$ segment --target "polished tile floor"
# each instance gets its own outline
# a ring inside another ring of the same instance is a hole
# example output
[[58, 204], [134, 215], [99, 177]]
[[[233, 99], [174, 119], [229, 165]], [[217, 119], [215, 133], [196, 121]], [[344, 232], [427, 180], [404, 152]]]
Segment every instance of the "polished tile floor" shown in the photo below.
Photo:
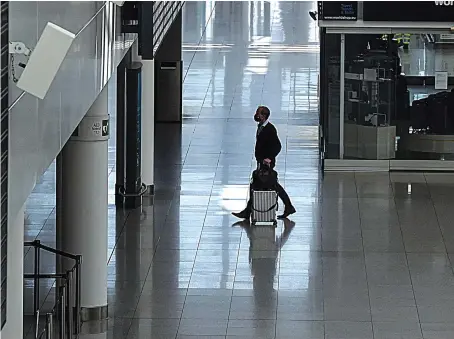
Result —
[[[182, 126], [156, 125], [156, 193], [154, 204], [146, 201], [143, 211], [116, 211], [111, 197], [109, 208], [109, 269], [108, 286], [110, 317], [107, 333], [89, 338], [166, 339], [184, 338], [277, 339], [295, 338], [314, 339], [445, 339], [454, 337], [454, 236], [453, 221], [454, 176], [430, 173], [404, 174], [321, 174], [318, 165], [318, 29], [306, 13], [316, 7], [315, 2], [187, 2], [184, 16], [185, 33], [184, 56], [186, 75], [184, 85], [184, 122]], [[291, 220], [279, 224], [277, 228], [252, 228], [233, 218], [229, 213], [243, 208], [247, 193], [247, 185], [254, 162], [252, 155], [255, 129], [252, 114], [258, 104], [268, 105], [284, 146], [278, 161], [279, 178], [288, 191], [298, 211]], [[26, 239], [38, 238], [47, 244], [55, 245], [55, 173], [52, 166], [37, 186], [27, 203]], [[112, 138], [110, 191], [113, 195], [115, 142]], [[43, 269], [52, 271], [55, 266], [53, 257], [44, 257]], [[51, 284], [42, 286], [44, 306], [51, 305], [51, 296], [46, 303], [44, 293], [51, 291]], [[31, 292], [26, 284], [26, 311], [31, 309]], [[31, 266], [31, 254], [26, 257], [26, 270]]]

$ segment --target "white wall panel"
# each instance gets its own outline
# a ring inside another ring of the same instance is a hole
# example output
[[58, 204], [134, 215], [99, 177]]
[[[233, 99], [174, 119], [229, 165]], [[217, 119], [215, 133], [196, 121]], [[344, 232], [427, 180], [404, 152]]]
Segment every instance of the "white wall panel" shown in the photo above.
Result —
[[[35, 185], [36, 181], [50, 165], [97, 96], [135, 38], [133, 34], [121, 35], [119, 27], [119, 9], [113, 3], [64, 1], [52, 2], [32, 1], [34, 2], [10, 2], [10, 41], [22, 41], [32, 50], [48, 20], [76, 34], [78, 34], [45, 99], [39, 100], [27, 94], [21, 96], [22, 92], [10, 80], [10, 103], [15, 103], [10, 112], [10, 188], [9, 215], [16, 215]], [[22, 61], [22, 57], [16, 56], [17, 61]], [[20, 71], [16, 66], [16, 73], [20, 76]]]
[[13, 216], [11, 214], [8, 224], [8, 240], [9, 244], [7, 249], [8, 253], [7, 260], [7, 291], [8, 295], [7, 310], [7, 320], [2, 332], [2, 337], [5, 339], [16, 339], [23, 338], [23, 310], [23, 285], [19, 283], [23, 278], [24, 270], [23, 260], [24, 256], [23, 244], [24, 238], [24, 207], [21, 206], [17, 214]]

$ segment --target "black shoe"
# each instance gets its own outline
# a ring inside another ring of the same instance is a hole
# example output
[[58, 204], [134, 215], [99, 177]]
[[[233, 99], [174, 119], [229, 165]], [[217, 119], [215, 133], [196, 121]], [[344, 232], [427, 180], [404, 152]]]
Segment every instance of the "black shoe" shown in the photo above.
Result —
[[279, 216], [278, 215], [278, 219], [285, 219], [292, 214], [296, 213], [296, 209], [292, 206], [291, 206], [287, 208], [286, 207], [283, 214]]
[[243, 219], [249, 219], [250, 217], [250, 212], [246, 211], [248, 210], [244, 210], [242, 211], [237, 213], [235, 212], [232, 213], [232, 215], [238, 218]]
[[232, 223], [232, 227], [236, 227], [238, 226], [244, 228], [246, 228], [250, 226], [250, 220], [247, 219], [245, 220], [238, 221], [233, 224]]

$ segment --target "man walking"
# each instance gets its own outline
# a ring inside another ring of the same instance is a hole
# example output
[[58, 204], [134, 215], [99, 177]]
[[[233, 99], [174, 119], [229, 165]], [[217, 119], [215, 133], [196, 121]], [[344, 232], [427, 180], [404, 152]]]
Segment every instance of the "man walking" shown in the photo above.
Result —
[[[275, 126], [268, 121], [270, 114], [270, 110], [265, 106], [259, 106], [254, 116], [254, 120], [258, 123], [258, 127], [256, 136], [255, 155], [258, 165], [264, 163], [268, 164], [271, 168], [275, 167], [277, 155], [280, 153], [282, 147]], [[283, 214], [277, 217], [280, 219], [285, 219], [290, 215], [295, 213], [296, 211], [288, 195], [282, 186], [278, 182], [276, 189], [276, 191], [279, 197], [283, 202], [285, 207]], [[231, 213], [235, 216], [242, 219], [249, 219], [252, 211], [252, 193], [250, 196], [246, 208], [242, 211], [238, 213]]]

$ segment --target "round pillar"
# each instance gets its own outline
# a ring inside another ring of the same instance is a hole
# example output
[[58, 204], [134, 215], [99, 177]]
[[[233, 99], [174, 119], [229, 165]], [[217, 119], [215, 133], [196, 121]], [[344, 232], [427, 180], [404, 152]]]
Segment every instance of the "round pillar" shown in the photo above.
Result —
[[60, 199], [61, 208], [57, 208], [57, 212], [61, 214], [58, 225], [57, 234], [60, 249], [69, 253], [82, 255], [81, 274], [81, 321], [98, 320], [107, 318], [107, 268], [108, 236], [108, 144], [109, 132], [108, 93], [107, 84], [97, 98], [61, 152], [61, 169], [59, 181], [61, 185]]

